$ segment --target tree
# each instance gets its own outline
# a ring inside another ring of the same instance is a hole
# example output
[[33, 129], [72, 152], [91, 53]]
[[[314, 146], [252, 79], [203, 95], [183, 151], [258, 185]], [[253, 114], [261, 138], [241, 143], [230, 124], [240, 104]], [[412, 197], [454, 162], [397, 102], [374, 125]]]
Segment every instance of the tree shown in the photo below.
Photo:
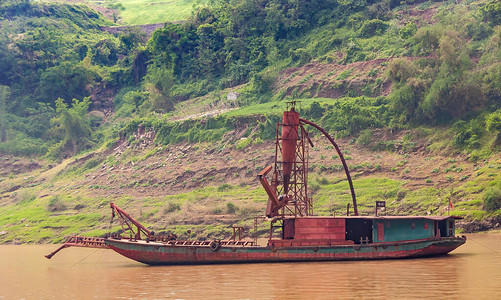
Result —
[[5, 142], [7, 138], [6, 135], [7, 128], [6, 111], [6, 104], [7, 100], [10, 96], [10, 88], [7, 86], [0, 86], [0, 142]]
[[74, 155], [77, 151], [82, 149], [82, 148], [93, 144], [90, 138], [91, 134], [90, 121], [87, 115], [87, 111], [90, 104], [89, 96], [81, 101], [73, 98], [72, 107], [70, 108], [61, 97], [56, 100], [56, 110], [57, 116], [51, 120], [53, 126], [52, 131], [62, 138], [60, 142], [52, 147], [49, 151], [48, 155], [55, 158], [62, 156], [65, 152], [69, 152], [70, 155]]
[[156, 110], [166, 112], [172, 110], [174, 107], [172, 96], [172, 87], [174, 84], [174, 78], [171, 70], [159, 67], [155, 67], [151, 66], [149, 70], [149, 74], [145, 77], [145, 89], [148, 93], [152, 110]]
[[98, 75], [81, 64], [75, 65], [70, 62], [64, 62], [59, 65], [45, 70], [41, 73], [38, 90], [41, 101], [53, 103], [54, 99], [61, 98], [65, 99], [67, 102], [74, 98], [80, 99], [89, 96], [88, 86]]
[[501, 145], [501, 110], [499, 110], [495, 112], [490, 114], [486, 117], [486, 128], [488, 132], [494, 133], [496, 134], [496, 138], [492, 146], [497, 146]]
[[485, 20], [491, 23], [493, 26], [501, 24], [501, 2], [498, 1], [500, 0], [491, 0], [483, 5], [481, 8], [481, 11]]

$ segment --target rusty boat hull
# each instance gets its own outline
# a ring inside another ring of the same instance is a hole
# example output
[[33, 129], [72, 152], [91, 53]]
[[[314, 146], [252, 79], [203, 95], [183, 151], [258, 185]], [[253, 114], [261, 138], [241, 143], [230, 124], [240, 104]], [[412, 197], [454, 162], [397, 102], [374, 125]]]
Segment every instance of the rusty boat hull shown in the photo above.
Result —
[[159, 242], [133, 241], [126, 239], [106, 239], [105, 243], [109, 248], [126, 257], [136, 261], [150, 265], [212, 264], [245, 263], [278, 262], [321, 261], [359, 260], [429, 257], [447, 254], [466, 242], [466, 237], [450, 237], [436, 238], [408, 241], [352, 245], [310, 246], [275, 247], [271, 246], [222, 246], [215, 250], [206, 245], [171, 245]]

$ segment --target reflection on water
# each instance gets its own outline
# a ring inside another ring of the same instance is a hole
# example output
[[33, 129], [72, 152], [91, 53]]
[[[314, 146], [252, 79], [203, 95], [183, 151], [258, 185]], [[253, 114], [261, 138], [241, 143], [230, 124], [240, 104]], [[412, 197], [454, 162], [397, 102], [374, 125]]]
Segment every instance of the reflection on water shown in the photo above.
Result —
[[139, 299], [180, 298], [184, 299], [201, 298], [251, 298], [255, 299], [286, 298], [334, 298], [401, 299], [435, 297], [456, 299], [460, 298], [501, 299], [501, 234], [470, 234], [467, 243], [449, 255], [435, 258], [374, 261], [294, 263], [151, 267], [124, 258], [110, 250], [71, 248], [58, 253], [51, 261], [42, 257], [53, 250], [56, 246], [0, 246], [0, 299], [65, 299], [114, 298]]

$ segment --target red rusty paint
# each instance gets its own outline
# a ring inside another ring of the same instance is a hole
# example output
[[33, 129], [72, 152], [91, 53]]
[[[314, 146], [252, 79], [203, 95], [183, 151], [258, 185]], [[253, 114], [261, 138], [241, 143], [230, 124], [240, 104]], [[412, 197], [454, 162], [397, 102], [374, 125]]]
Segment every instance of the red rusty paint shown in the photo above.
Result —
[[296, 148], [298, 137], [299, 118], [299, 114], [293, 109], [289, 111], [284, 111], [283, 116], [282, 132], [281, 136], [282, 140], [282, 156], [283, 162], [284, 194], [288, 193], [290, 178], [294, 162], [296, 161]]
[[[431, 256], [445, 254], [453, 250], [465, 242], [465, 238], [446, 238], [441, 239], [425, 240], [409, 243], [399, 243], [400, 245], [389, 243], [362, 246], [358, 245], [346, 246], [320, 247], [287, 247], [283, 248], [277, 247], [242, 247], [233, 252], [223, 247], [217, 251], [212, 251], [205, 247], [179, 246], [158, 246], [167, 247], [166, 252], [158, 252], [148, 251], [148, 245], [144, 243], [135, 243], [127, 241], [116, 241], [110, 248], [123, 255], [134, 260], [152, 265], [159, 264], [186, 264], [264, 262], [297, 261], [342, 260], [365, 259], [378, 259]], [[139, 249], [122, 249], [129, 243], [133, 243]], [[401, 250], [405, 246], [409, 246], [407, 250]]]
[[380, 241], [384, 241], [384, 229], [385, 231], [384, 223], [377, 223], [377, 240]]
[[62, 245], [54, 251], [49, 254], [44, 256], [48, 259], [50, 259], [57, 253], [61, 250], [65, 248], [72, 247], [76, 247], [99, 248], [103, 248], [105, 249], [110, 248], [104, 243], [104, 238], [88, 237], [76, 236], [72, 236]]
[[306, 240], [345, 241], [345, 220], [342, 218], [295, 218], [295, 232], [294, 239], [301, 240]]

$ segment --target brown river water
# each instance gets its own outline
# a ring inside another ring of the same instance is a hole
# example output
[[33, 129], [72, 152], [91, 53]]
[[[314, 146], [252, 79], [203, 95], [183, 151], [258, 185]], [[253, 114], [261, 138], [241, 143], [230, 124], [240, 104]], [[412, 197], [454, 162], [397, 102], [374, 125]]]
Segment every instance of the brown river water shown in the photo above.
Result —
[[469, 234], [467, 243], [448, 255], [434, 258], [371, 261], [253, 264], [189, 266], [160, 266], [152, 267], [131, 261], [109, 250], [80, 248], [64, 249], [49, 261], [43, 256], [55, 249], [58, 245], [28, 246], [0, 246], [0, 299], [291, 299], [415, 299], [419, 298], [458, 299], [501, 299], [501, 233]]

